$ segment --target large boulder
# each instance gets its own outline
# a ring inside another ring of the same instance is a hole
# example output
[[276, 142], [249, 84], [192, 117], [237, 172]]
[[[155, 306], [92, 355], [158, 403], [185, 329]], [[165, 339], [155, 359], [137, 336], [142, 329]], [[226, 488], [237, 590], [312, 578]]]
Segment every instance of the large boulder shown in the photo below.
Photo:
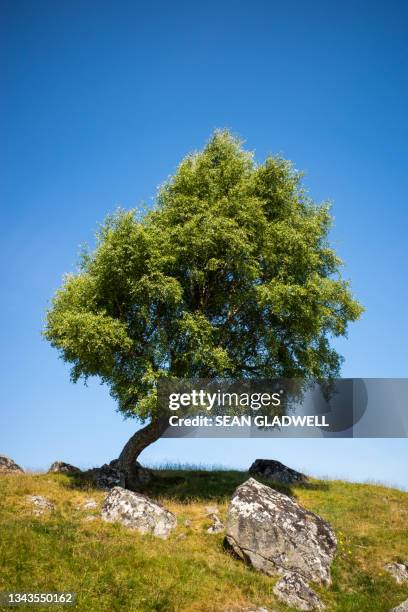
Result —
[[273, 482], [285, 484], [300, 483], [304, 483], [308, 480], [307, 476], [293, 469], [286, 466], [279, 461], [267, 459], [256, 459], [250, 467], [249, 472], [252, 476], [261, 478]]
[[304, 508], [291, 498], [251, 478], [236, 489], [229, 505], [226, 527], [225, 547], [248, 564], [269, 575], [282, 574], [289, 572], [296, 572], [305, 579], [324, 584], [330, 584], [330, 566], [335, 553], [337, 542], [335, 535], [330, 525], [320, 517]]
[[48, 471], [48, 473], [54, 473], [73, 474], [77, 474], [82, 473], [80, 469], [68, 463], [60, 461], [56, 461], [51, 464], [51, 465]]
[[110, 492], [106, 498], [102, 508], [102, 519], [109, 522], [120, 522], [127, 527], [136, 530], [140, 533], [144, 534], [148, 533], [165, 539], [176, 525], [177, 521], [175, 515], [156, 502], [144, 495], [127, 490], [120, 487], [115, 487]]
[[0, 473], [24, 473], [24, 470], [10, 458], [4, 455], [0, 454]]

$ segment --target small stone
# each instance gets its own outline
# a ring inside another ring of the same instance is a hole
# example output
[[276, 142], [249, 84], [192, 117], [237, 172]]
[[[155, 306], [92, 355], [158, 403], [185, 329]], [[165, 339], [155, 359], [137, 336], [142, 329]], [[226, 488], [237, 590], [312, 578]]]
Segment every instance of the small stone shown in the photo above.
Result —
[[392, 575], [395, 580], [397, 584], [402, 584], [408, 582], [408, 562], [399, 563], [396, 562], [385, 565], [384, 569]]
[[2, 473], [6, 474], [15, 473], [24, 473], [24, 470], [17, 464], [11, 459], [9, 457], [0, 454], [0, 474]]
[[98, 505], [96, 501], [93, 499], [91, 498], [84, 501], [83, 508], [86, 509], [93, 509], [98, 507]]
[[277, 583], [272, 590], [278, 599], [287, 605], [305, 611], [325, 608], [323, 604], [314, 591], [309, 586], [302, 576], [296, 573], [286, 573]]
[[36, 508], [33, 513], [37, 516], [43, 515], [46, 511], [50, 511], [54, 509], [54, 504], [45, 498], [41, 496], [27, 496], [28, 501], [36, 506]]
[[211, 517], [213, 521], [213, 524], [207, 529], [207, 533], [214, 534], [216, 534], [224, 531], [225, 530], [225, 526], [224, 525], [220, 520], [217, 514], [212, 514]]
[[191, 524], [191, 520], [187, 519], [184, 522], [185, 527], [191, 527], [192, 523]]

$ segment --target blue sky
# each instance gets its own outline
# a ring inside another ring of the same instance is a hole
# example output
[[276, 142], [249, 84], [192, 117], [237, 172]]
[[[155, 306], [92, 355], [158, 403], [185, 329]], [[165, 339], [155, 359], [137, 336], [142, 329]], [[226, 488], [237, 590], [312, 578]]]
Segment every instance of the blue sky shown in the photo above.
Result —
[[[84, 466], [95, 465], [115, 457], [136, 424], [122, 421], [106, 389], [94, 381], [87, 387], [69, 383], [69, 370], [40, 337], [43, 313], [64, 272], [74, 270], [80, 243], [91, 242], [98, 222], [119, 205], [128, 208], [152, 200], [158, 187], [187, 152], [203, 145], [215, 127], [228, 127], [242, 136], [260, 161], [269, 153], [281, 153], [306, 172], [306, 183], [315, 200], [332, 199], [335, 221], [331, 240], [346, 263], [344, 275], [352, 280], [353, 291], [367, 309], [361, 321], [351, 327], [348, 339], [336, 343], [345, 358], [344, 376], [407, 377], [407, 306], [407, 117], [408, 5], [403, 1], [372, 2], [228, 1], [199, 3], [169, 2], [2, 0], [1, 5], [1, 191], [2, 217], [0, 450], [28, 468], [45, 468], [57, 458]], [[408, 488], [408, 439], [398, 440], [287, 440], [266, 442], [245, 440], [160, 440], [141, 457], [146, 462], [176, 461], [246, 466], [258, 456], [273, 457], [316, 474], [388, 481]]]

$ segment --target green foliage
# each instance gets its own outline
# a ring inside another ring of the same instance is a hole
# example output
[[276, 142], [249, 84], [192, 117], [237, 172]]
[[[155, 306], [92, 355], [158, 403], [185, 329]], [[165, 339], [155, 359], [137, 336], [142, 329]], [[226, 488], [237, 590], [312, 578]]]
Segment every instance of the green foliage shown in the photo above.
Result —
[[331, 220], [327, 204], [315, 205], [302, 188], [301, 176], [290, 163], [279, 157], [270, 157], [261, 165], [255, 164], [251, 154], [243, 150], [240, 141], [225, 131], [217, 131], [203, 150], [184, 158], [173, 177], [160, 188], [155, 208], [142, 216], [135, 211], [119, 211], [107, 219], [100, 230], [94, 252], [83, 255], [79, 272], [66, 278], [47, 315], [45, 336], [71, 366], [73, 380], [96, 375], [107, 383], [122, 412], [145, 419], [154, 415], [156, 382], [159, 377], [266, 377], [279, 376], [304, 378], [336, 376], [342, 359], [330, 346], [330, 336], [345, 335], [348, 322], [356, 320], [363, 311], [339, 273], [340, 261], [327, 241]]

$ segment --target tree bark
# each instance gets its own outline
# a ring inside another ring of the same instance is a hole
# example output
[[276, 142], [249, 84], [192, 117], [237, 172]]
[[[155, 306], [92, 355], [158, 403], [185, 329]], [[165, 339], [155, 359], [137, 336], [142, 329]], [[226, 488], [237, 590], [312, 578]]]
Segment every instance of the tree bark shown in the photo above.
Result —
[[139, 430], [130, 438], [124, 447], [118, 459], [118, 469], [125, 474], [125, 487], [132, 490], [136, 490], [140, 485], [137, 475], [136, 462], [138, 457], [144, 449], [152, 443], [159, 439], [166, 429], [168, 425], [168, 419], [156, 417], [150, 423]]

